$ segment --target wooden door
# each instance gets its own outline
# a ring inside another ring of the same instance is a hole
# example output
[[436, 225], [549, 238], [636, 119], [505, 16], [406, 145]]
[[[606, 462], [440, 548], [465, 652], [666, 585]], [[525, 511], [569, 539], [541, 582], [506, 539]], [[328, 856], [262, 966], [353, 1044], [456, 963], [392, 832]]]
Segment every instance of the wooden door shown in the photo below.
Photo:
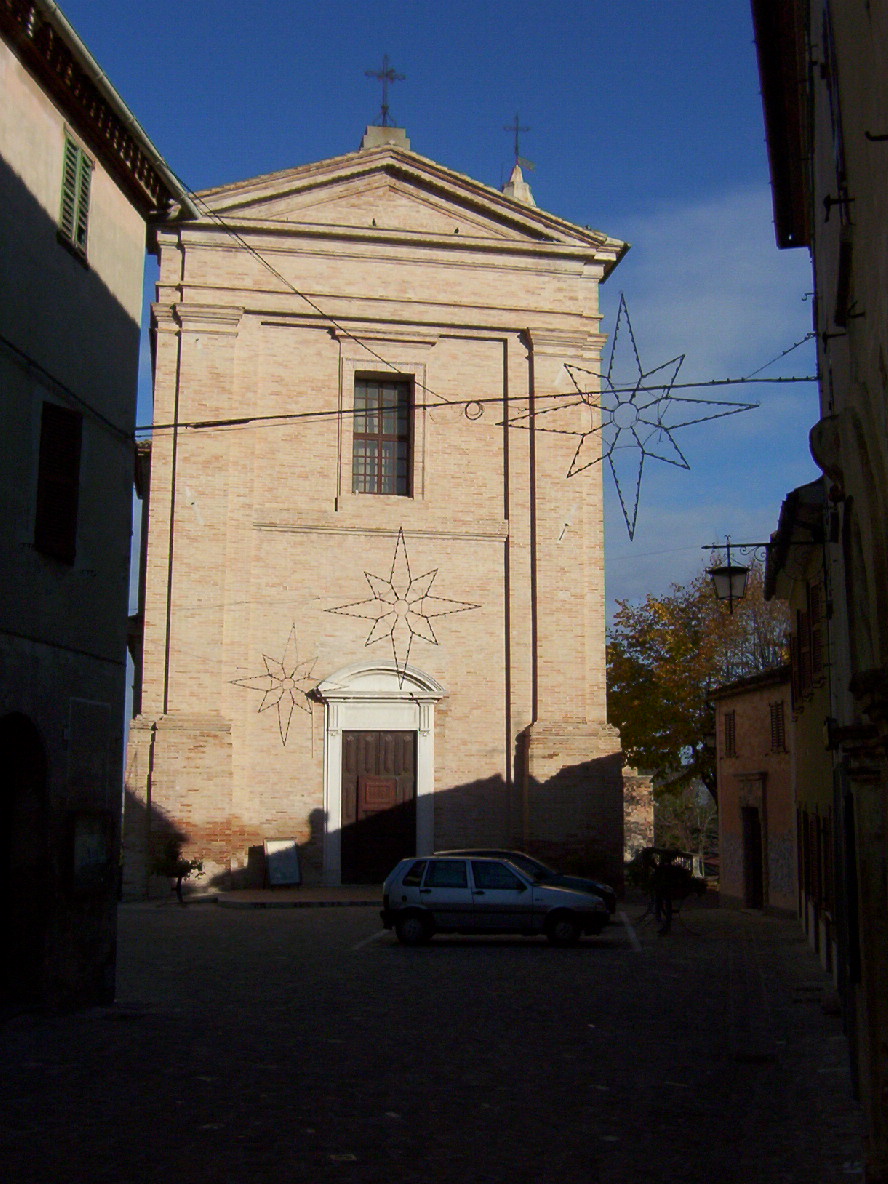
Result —
[[416, 737], [415, 733], [399, 731], [387, 732], [354, 731], [342, 733], [342, 828], [341, 843], [342, 879], [344, 883], [380, 883], [400, 859], [415, 854], [416, 832]]
[[761, 816], [757, 807], [741, 807], [742, 821], [744, 878], [744, 903], [746, 908], [761, 909], [764, 903], [763, 850]]

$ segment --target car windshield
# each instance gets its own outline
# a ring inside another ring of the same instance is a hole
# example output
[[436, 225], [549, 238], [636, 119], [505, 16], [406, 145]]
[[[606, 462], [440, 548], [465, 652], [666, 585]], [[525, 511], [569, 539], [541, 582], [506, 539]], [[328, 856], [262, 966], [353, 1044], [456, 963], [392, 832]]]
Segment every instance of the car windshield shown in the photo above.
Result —
[[538, 881], [548, 880], [557, 873], [538, 860], [520, 853], [510, 853], [507, 858], [514, 865]]

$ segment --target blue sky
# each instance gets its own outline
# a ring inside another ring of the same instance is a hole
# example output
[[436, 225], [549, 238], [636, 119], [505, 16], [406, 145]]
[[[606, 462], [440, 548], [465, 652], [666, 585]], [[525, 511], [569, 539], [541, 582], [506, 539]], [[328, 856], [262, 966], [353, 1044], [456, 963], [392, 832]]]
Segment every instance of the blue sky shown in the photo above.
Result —
[[[605, 331], [612, 332], [622, 292], [628, 303], [644, 370], [684, 353], [680, 381], [746, 376], [804, 336], [811, 324], [810, 269], [806, 251], [778, 252], [774, 243], [767, 164], [749, 0], [306, 0], [156, 0], [149, 6], [118, 0], [62, 0], [65, 13], [169, 163], [190, 187], [199, 189], [353, 151], [379, 112], [380, 88], [364, 72], [380, 65], [384, 52], [406, 80], [393, 86], [389, 100], [395, 122], [406, 127], [415, 151], [499, 188], [511, 165], [512, 137], [504, 128], [519, 113], [525, 132], [520, 151], [537, 165], [528, 175], [538, 206], [632, 243], [632, 250], [602, 290]], [[607, 480], [608, 597], [637, 599], [695, 575], [706, 558], [700, 547], [729, 533], [737, 541], [767, 539], [786, 492], [818, 475], [807, 449], [807, 430], [818, 416], [816, 386], [810, 383], [682, 392], [688, 395], [760, 402], [755, 411], [676, 432], [689, 472], [654, 460], [645, 466], [635, 540], [630, 543], [614, 490]], [[814, 349], [810, 342], [764, 372], [768, 376], [814, 374]]]

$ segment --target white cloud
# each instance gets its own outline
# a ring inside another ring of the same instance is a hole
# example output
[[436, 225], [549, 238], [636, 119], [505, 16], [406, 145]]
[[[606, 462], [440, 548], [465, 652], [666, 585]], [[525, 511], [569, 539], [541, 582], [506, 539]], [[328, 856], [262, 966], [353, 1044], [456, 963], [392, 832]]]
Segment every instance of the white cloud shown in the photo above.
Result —
[[766, 189], [732, 191], [704, 204], [669, 207], [630, 226], [631, 251], [602, 291], [604, 302], [612, 319], [620, 289], [627, 297], [643, 364], [649, 351], [654, 364], [680, 353], [688, 355], [682, 376], [695, 378], [745, 375], [802, 336], [811, 325], [811, 305], [802, 298], [811, 290], [810, 262], [806, 251], [778, 252], [773, 235], [770, 195]]
[[[626, 295], [643, 370], [650, 370], [678, 354], [687, 354], [677, 381], [746, 376], [805, 335], [811, 324], [810, 262], [806, 251], [779, 252], [774, 242], [769, 191], [756, 189], [729, 192], [710, 202], [666, 208], [632, 226], [627, 236], [636, 244], [602, 292], [606, 332], [612, 332], [620, 290]], [[759, 403], [758, 410], [682, 429], [675, 437], [691, 467], [689, 472], [651, 460], [645, 465], [635, 540], [630, 544], [613, 489], [607, 491], [608, 598], [637, 599], [689, 579], [701, 569], [707, 557], [700, 547], [725, 537], [766, 540], [775, 527], [785, 493], [818, 475], [808, 449], [808, 430], [819, 415], [816, 387], [809, 383], [793, 385], [750, 385], [676, 391], [684, 397]], [[808, 343], [765, 371], [768, 376], [814, 373], [814, 344]]]

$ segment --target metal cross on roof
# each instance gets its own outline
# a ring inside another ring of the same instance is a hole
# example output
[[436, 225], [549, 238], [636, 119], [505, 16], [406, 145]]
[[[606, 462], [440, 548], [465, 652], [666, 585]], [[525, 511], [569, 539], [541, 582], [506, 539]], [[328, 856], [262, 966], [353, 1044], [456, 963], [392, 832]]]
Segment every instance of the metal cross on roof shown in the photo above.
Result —
[[401, 80], [405, 80], [406, 76], [395, 71], [389, 64], [389, 59], [387, 53], [383, 58], [382, 70], [366, 70], [365, 75], [381, 81], [382, 85], [381, 126], [392, 126], [390, 119], [390, 111], [388, 101], [388, 90], [389, 84]]
[[520, 156], [520, 143], [519, 136], [521, 132], [527, 132], [531, 130], [530, 127], [520, 125], [520, 118], [516, 112], [514, 123], [508, 125], [504, 125], [503, 130], [509, 131], [514, 133], [514, 150], [515, 164], [532, 170], [536, 166], [529, 160]]

